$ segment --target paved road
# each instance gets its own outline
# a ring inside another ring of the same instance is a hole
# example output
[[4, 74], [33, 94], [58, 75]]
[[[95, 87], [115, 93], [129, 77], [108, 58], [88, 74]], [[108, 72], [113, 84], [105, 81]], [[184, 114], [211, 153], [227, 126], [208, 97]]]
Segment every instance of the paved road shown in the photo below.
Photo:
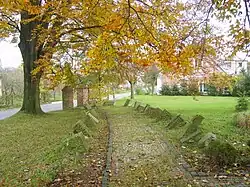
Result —
[[[62, 110], [62, 102], [60, 101], [56, 102], [54, 102], [50, 104], [45, 104], [41, 106], [42, 110], [45, 112], [55, 111]], [[15, 109], [11, 109], [3, 111], [0, 111], [0, 120], [7, 118], [17, 113], [20, 109], [21, 108], [17, 108]], [[129, 93], [123, 93], [121, 94], [116, 94], [116, 98], [115, 98], [116, 100], [121, 99], [125, 97], [129, 96]], [[78, 105], [77, 104], [76, 100], [75, 102], [74, 100], [74, 106]], [[108, 97], [111, 99], [112, 97], [113, 96]]]

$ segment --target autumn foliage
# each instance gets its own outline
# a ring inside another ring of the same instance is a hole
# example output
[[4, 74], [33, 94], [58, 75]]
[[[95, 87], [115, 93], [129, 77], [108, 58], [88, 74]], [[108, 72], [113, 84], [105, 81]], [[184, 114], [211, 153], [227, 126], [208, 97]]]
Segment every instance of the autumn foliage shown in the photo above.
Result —
[[[6, 37], [12, 35], [18, 36], [20, 39], [19, 47], [23, 56], [26, 79], [31, 85], [33, 84], [30, 78], [31, 74], [37, 80], [42, 76], [49, 79], [53, 83], [57, 83], [63, 80], [65, 84], [70, 84], [76, 80], [74, 77], [77, 73], [85, 76], [92, 73], [101, 72], [107, 72], [110, 70], [120, 71], [136, 67], [142, 70], [146, 67], [155, 64], [164, 71], [169, 71], [179, 74], [189, 74], [192, 69], [192, 64], [193, 60], [202, 54], [209, 55], [213, 54], [213, 48], [206, 42], [206, 50], [204, 50], [204, 42], [199, 42], [201, 39], [199, 33], [203, 32], [201, 27], [200, 19], [189, 19], [188, 13], [198, 11], [189, 4], [185, 4], [170, 0], [153, 0], [149, 1], [135, 0], [121, 0], [117, 1], [103, 0], [88, 0], [84, 1], [74, 0], [48, 0], [44, 1], [36, 0], [4, 0], [0, 2], [0, 23], [1, 37]], [[40, 81], [37, 81], [34, 88], [34, 92], [40, 90], [36, 88]], [[27, 97], [31, 93], [27, 93]]]

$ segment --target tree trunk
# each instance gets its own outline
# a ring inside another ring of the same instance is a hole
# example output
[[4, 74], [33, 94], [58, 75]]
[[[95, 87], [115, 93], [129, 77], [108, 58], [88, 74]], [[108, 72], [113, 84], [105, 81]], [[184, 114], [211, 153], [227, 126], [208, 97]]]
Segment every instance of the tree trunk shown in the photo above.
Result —
[[115, 100], [115, 88], [112, 88], [113, 100]]
[[130, 89], [131, 93], [130, 98], [133, 99], [134, 99], [134, 85], [135, 83], [131, 81], [129, 81], [130, 85]]
[[153, 82], [153, 84], [151, 86], [151, 95], [154, 95], [155, 82]]
[[[24, 23], [26, 22], [21, 22], [21, 30], [19, 47], [22, 55], [23, 60], [24, 80], [24, 91], [23, 102], [22, 106], [21, 111], [32, 114], [37, 114], [42, 113], [42, 111], [40, 105], [40, 91], [39, 87], [41, 75], [41, 73], [39, 73], [33, 76], [32, 73], [36, 66], [35, 62], [39, 59], [41, 53], [41, 49], [37, 46], [37, 38], [34, 33], [34, 31], [39, 23], [36, 21], [30, 21], [32, 22]], [[26, 12], [22, 12], [21, 15], [21, 20], [24, 21], [27, 19], [33, 18]]]

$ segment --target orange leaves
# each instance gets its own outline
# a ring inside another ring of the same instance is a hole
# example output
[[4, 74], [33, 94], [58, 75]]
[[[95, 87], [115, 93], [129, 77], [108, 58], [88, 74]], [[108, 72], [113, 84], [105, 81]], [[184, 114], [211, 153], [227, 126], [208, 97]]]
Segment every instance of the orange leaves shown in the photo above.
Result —
[[108, 30], [109, 31], [117, 31], [121, 28], [124, 23], [125, 20], [123, 19], [121, 15], [117, 14], [113, 13], [115, 14], [113, 14], [110, 16], [109, 17], [108, 23], [107, 23], [105, 27], [104, 25], [104, 29]]
[[214, 86], [219, 89], [224, 89], [226, 87], [230, 89], [228, 90], [231, 90], [235, 82], [236, 82], [235, 77], [229, 75], [225, 73], [215, 73], [211, 74], [208, 78], [209, 85], [210, 84]]
[[170, 35], [164, 35], [162, 36], [162, 40], [157, 56], [157, 60], [160, 67], [165, 71], [172, 72], [175, 74], [186, 75], [192, 73], [193, 65], [193, 60], [197, 58], [199, 56], [200, 52], [195, 45], [191, 44], [186, 44], [181, 41], [177, 38], [174, 37]]

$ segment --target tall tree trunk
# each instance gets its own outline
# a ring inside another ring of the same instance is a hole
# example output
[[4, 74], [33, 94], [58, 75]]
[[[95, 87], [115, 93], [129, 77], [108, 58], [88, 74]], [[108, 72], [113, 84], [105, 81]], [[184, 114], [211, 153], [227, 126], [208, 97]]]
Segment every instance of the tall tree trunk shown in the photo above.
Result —
[[113, 86], [112, 90], [113, 100], [115, 100], [115, 88]]
[[[32, 22], [24, 23], [26, 22], [21, 22], [21, 30], [19, 47], [21, 52], [24, 64], [23, 63], [24, 77], [24, 93], [23, 102], [21, 110], [27, 113], [36, 114], [42, 113], [42, 111], [40, 105], [40, 91], [39, 87], [41, 75], [41, 73], [39, 73], [33, 76], [32, 72], [36, 67], [36, 66], [35, 62], [39, 59], [40, 53], [41, 52], [38, 47], [37, 44], [37, 38], [34, 33], [34, 31], [39, 23], [36, 21], [30, 21]], [[33, 18], [26, 12], [22, 12], [21, 15], [21, 20], [24, 21], [27, 19]]]
[[131, 93], [130, 98], [133, 99], [134, 99], [134, 84], [136, 84], [132, 81], [129, 81], [130, 85], [130, 89]]
[[151, 95], [154, 95], [155, 82], [153, 82], [153, 84], [151, 86]]

